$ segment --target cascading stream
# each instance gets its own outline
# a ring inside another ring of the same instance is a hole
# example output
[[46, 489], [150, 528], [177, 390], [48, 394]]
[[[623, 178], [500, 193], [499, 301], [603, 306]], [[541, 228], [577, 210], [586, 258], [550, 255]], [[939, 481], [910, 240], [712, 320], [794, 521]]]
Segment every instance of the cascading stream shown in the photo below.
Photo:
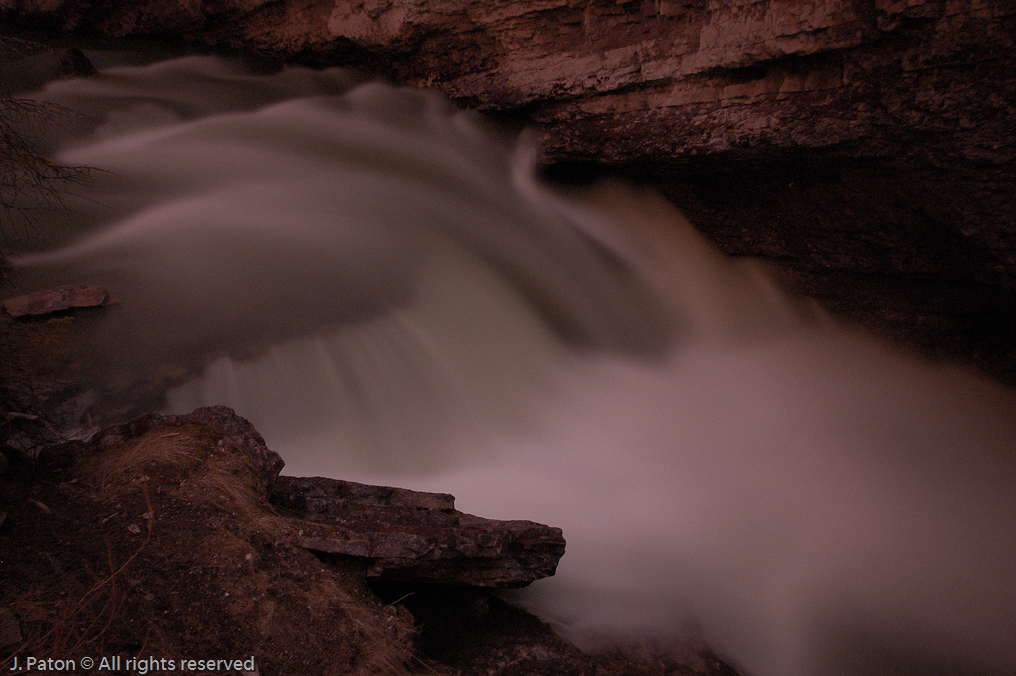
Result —
[[454, 493], [461, 509], [491, 517], [531, 519], [563, 527], [569, 548], [555, 577], [536, 584], [519, 599], [577, 640], [675, 639], [694, 626], [714, 648], [754, 676], [812, 676], [905, 673], [1012, 674], [1016, 667], [1016, 395], [956, 368], [920, 363], [832, 323], [818, 310], [779, 291], [759, 266], [722, 257], [660, 198], [611, 184], [568, 197], [538, 183], [525, 141], [511, 142], [429, 94], [360, 82], [346, 72], [293, 69], [262, 75], [212, 57], [189, 57], [141, 67], [107, 67], [95, 78], [52, 82], [37, 96], [83, 111], [92, 122], [52, 139], [59, 161], [104, 170], [45, 232], [55, 249], [22, 252], [15, 260], [22, 284], [72, 281], [106, 284], [122, 299], [122, 311], [95, 335], [96, 345], [140, 366], [201, 353], [209, 360], [203, 374], [168, 394], [174, 411], [225, 403], [252, 420], [294, 475], [316, 474]]

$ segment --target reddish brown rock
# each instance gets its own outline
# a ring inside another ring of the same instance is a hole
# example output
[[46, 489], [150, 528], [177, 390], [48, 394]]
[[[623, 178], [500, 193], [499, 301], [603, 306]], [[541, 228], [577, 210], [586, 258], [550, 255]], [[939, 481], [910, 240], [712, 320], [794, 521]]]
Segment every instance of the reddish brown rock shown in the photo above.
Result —
[[454, 509], [454, 499], [451, 495], [427, 493], [321, 478], [278, 477], [270, 501], [303, 520], [298, 545], [314, 551], [362, 560], [366, 565], [366, 576], [388, 582], [423, 582], [462, 586], [503, 588], [520, 587], [553, 574], [565, 548], [562, 530], [527, 521], [497, 521], [461, 513]]
[[[217, 452], [237, 456], [250, 469], [253, 490], [281, 510], [296, 546], [359, 563], [367, 577], [388, 582], [424, 583], [491, 588], [516, 588], [553, 574], [566, 546], [561, 530], [528, 521], [498, 521], [464, 514], [454, 509], [454, 496], [321, 478], [303, 478], [278, 476], [285, 462], [267, 447], [253, 425], [224, 406], [199, 408], [187, 416], [147, 414], [125, 424], [107, 428], [96, 435], [87, 446], [102, 454], [129, 447], [142, 438], [165, 440], [174, 446], [185, 445], [195, 436], [194, 427], [199, 425], [214, 438]], [[74, 445], [47, 449], [39, 460], [50, 468], [73, 462]]]
[[154, 660], [199, 654], [204, 659], [255, 659], [254, 673], [335, 676], [354, 674], [409, 674], [405, 666], [412, 657], [412, 619], [405, 610], [381, 604], [370, 595], [356, 571], [326, 565], [308, 551], [292, 545], [298, 531], [298, 521], [279, 517], [265, 498], [262, 470], [241, 446], [258, 439], [245, 422], [217, 409], [193, 416], [151, 417], [108, 430], [96, 441], [66, 443], [42, 450], [34, 467], [23, 466], [0, 478], [0, 511], [8, 515], [0, 530], [0, 590], [0, 659], [8, 668], [28, 655], [51, 656], [80, 663], [85, 656], [132, 653], [141, 645]]
[[1014, 160], [1014, 139], [1013, 64], [1016, 4], [1011, 0], [960, 3], [941, 0], [802, 0], [721, 0], [717, 2], [666, 0], [493, 0], [239, 0], [208, 2], [137, 0], [119, 3], [37, 0], [0, 0], [4, 20], [109, 36], [175, 36], [207, 44], [249, 48], [283, 58], [331, 64], [342, 63], [384, 71], [405, 84], [438, 88], [455, 101], [484, 110], [524, 109], [545, 128], [544, 143], [548, 156], [618, 162], [768, 146], [840, 149], [867, 155], [897, 151], [917, 134], [940, 134], [933, 144], [965, 158], [994, 163]]
[[3, 309], [11, 316], [16, 317], [42, 315], [73, 308], [104, 306], [116, 302], [109, 290], [98, 286], [90, 285], [65, 285], [52, 289], [38, 291], [6, 300], [2, 302]]

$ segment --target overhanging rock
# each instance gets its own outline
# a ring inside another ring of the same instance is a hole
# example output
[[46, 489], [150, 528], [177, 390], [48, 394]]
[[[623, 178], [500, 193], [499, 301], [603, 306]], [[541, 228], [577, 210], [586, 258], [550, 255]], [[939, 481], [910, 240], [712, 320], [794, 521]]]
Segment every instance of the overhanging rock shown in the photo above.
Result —
[[565, 548], [562, 530], [527, 521], [499, 521], [464, 514], [454, 509], [454, 499], [451, 495], [427, 493], [320, 478], [278, 477], [270, 500], [304, 522], [297, 543], [308, 550], [364, 560], [367, 577], [392, 582], [417, 582], [497, 588], [519, 587], [553, 574]]
[[[553, 574], [566, 546], [560, 529], [526, 521], [500, 521], [464, 514], [454, 509], [454, 496], [328, 479], [278, 476], [285, 462], [269, 448], [252, 424], [225, 406], [202, 407], [187, 415], [144, 415], [128, 423], [104, 429], [84, 448], [66, 446], [46, 452], [39, 460], [56, 465], [76, 462], [67, 451], [81, 455], [128, 454], [137, 443], [155, 439], [171, 448], [206, 446], [249, 466], [250, 488], [259, 495], [250, 504], [267, 499], [281, 514], [294, 545], [315, 552], [338, 556], [363, 563], [366, 577], [390, 582], [438, 584], [490, 588], [517, 588]], [[151, 466], [146, 471], [153, 476], [157, 469]]]

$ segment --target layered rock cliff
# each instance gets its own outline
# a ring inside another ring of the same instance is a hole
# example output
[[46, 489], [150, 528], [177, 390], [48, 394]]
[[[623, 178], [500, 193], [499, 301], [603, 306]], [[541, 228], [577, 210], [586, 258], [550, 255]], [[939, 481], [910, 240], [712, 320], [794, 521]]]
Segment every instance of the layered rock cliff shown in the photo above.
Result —
[[917, 134], [935, 133], [935, 151], [993, 164], [1012, 161], [1013, 78], [1009, 66], [1016, 23], [1016, 4], [1010, 1], [948, 2], [941, 0], [719, 0], [537, 0], [530, 2], [459, 0], [266, 0], [89, 2], [81, 0], [4, 0], [0, 5], [8, 22], [110, 36], [171, 36], [201, 43], [252, 49], [283, 58], [323, 64], [348, 63], [385, 72], [407, 85], [439, 88], [455, 101], [484, 110], [526, 109], [532, 120], [546, 126], [547, 153], [556, 157], [588, 156], [604, 162], [662, 159], [768, 145], [789, 148], [837, 148], [860, 155], [897, 152]]

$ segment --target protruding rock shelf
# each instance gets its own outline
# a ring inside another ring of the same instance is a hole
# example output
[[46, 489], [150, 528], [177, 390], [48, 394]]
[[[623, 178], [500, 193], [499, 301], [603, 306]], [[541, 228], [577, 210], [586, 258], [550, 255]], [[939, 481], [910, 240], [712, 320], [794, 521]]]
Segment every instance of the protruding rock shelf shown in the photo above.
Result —
[[464, 514], [454, 509], [454, 499], [452, 495], [427, 493], [320, 478], [278, 477], [270, 500], [306, 522], [297, 544], [312, 551], [364, 559], [368, 564], [366, 577], [395, 582], [422, 582], [483, 587], [520, 587], [553, 574], [565, 548], [562, 530], [527, 521], [498, 521]]
[[[89, 445], [93, 454], [133, 454], [131, 447], [146, 437], [171, 440], [174, 446], [186, 444], [199, 425], [218, 451], [238, 456], [236, 460], [248, 465], [253, 481], [247, 486], [281, 511], [294, 545], [315, 552], [340, 556], [364, 564], [366, 577], [388, 582], [437, 584], [491, 588], [517, 588], [553, 574], [566, 546], [560, 529], [526, 521], [497, 521], [455, 511], [453, 495], [429, 493], [322, 478], [302, 478], [278, 476], [285, 462], [269, 448], [253, 426], [226, 406], [202, 407], [187, 415], [144, 415], [130, 422], [102, 430]], [[51, 450], [40, 459], [57, 464], [70, 460]]]
[[2, 306], [6, 313], [13, 317], [33, 316], [44, 315], [73, 308], [104, 306], [117, 303], [115, 297], [105, 288], [93, 285], [64, 285], [53, 289], [42, 290], [8, 299], [2, 302]]

